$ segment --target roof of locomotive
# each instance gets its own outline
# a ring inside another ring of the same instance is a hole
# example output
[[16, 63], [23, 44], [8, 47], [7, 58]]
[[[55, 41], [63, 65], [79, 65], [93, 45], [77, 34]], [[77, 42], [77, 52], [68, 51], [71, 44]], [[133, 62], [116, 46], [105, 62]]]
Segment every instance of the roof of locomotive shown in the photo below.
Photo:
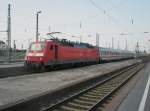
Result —
[[59, 44], [63, 45], [68, 46], [79, 48], [93, 48], [96, 47], [90, 44], [81, 42], [82, 43], [72, 41], [65, 39], [59, 39], [55, 38], [57, 39], [49, 39], [51, 40], [58, 43]]
[[[63, 38], [66, 36], [70, 36], [72, 35], [65, 34], [61, 32], [53, 32], [46, 34], [49, 35], [49, 40], [51, 40], [57, 43], [62, 45], [74, 47], [79, 48], [95, 48], [95, 46], [92, 46], [94, 45], [88, 43], [78, 42], [76, 40], [76, 42], [65, 39]], [[58, 39], [58, 36], [60, 38], [61, 36], [62, 39]]]
[[61, 39], [55, 38], [56, 39], [52, 38], [50, 39], [46, 39], [42, 41], [36, 41], [31, 43], [40, 43], [49, 42], [53, 42], [61, 45], [73, 47], [80, 48], [95, 48], [95, 46], [91, 45], [92, 44], [84, 43], [76, 42], [65, 39]]

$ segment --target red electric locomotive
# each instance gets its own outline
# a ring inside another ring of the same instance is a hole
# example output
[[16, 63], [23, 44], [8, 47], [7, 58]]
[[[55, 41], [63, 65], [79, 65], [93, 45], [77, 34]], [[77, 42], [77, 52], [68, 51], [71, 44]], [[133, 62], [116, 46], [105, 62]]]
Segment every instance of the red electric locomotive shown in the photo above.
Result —
[[27, 67], [31, 67], [42, 68], [46, 66], [55, 66], [67, 64], [71, 65], [78, 64], [94, 63], [98, 63], [99, 61], [99, 49], [91, 45], [84, 43], [75, 43], [68, 41], [65, 39], [61, 39], [61, 40], [54, 38], [51, 39], [42, 41], [34, 42], [31, 43], [27, 51], [25, 58], [25, 64]]

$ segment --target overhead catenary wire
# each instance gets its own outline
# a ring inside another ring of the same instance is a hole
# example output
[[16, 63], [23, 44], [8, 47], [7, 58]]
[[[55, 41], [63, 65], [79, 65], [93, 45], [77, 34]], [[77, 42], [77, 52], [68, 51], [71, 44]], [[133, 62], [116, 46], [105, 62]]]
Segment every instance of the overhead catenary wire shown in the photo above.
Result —
[[114, 4], [111, 0], [107, 0], [107, 3], [108, 1], [110, 5], [111, 3], [112, 7], [108, 10], [110, 11], [115, 8], [116, 10], [118, 8], [120, 4], [122, 4], [124, 0], [118, 0], [120, 1], [116, 4]]
[[119, 20], [118, 20], [110, 15], [107, 11], [97, 5], [93, 0], [89, 0], [90, 3], [101, 12], [106, 16], [114, 23], [121, 26], [118, 27], [120, 27], [124, 30], [126, 30], [128, 29], [120, 24]]

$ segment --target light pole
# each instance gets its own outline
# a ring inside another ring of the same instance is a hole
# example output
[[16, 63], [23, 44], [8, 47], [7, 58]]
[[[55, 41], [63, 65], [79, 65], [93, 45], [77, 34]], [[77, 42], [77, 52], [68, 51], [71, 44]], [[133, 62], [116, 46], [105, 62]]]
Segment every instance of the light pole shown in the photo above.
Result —
[[82, 41], [82, 37], [81, 33], [82, 31], [82, 23], [80, 21], [80, 44]]
[[41, 11], [38, 11], [36, 14], [36, 41], [38, 41], [38, 33], [39, 35], [38, 28], [38, 17], [40, 12], [41, 14]]
[[99, 47], [99, 35], [100, 34], [96, 33], [96, 46]]
[[[126, 37], [125, 44], [125, 50], [128, 50], [128, 43], [126, 42], [128, 42]], [[125, 36], [130, 34], [129, 33], [120, 33], [121, 36]]]
[[148, 32], [143, 32], [146, 33], [150, 33]]

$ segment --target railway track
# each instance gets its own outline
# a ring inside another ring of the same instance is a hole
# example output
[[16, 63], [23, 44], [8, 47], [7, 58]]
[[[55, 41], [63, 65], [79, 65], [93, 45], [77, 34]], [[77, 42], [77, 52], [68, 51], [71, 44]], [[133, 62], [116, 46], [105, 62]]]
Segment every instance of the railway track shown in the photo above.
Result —
[[64, 87], [55, 91], [51, 92], [52, 91], [44, 92], [44, 93], [33, 96], [24, 100], [17, 101], [11, 104], [5, 105], [1, 107], [0, 106], [0, 111], [93, 111], [98, 110], [98, 111], [102, 109], [104, 104], [108, 104], [106, 102], [110, 99], [115, 92], [125, 84], [127, 83], [130, 78], [131, 78], [139, 71], [145, 66], [145, 63], [141, 62], [115, 71], [108, 74], [104, 74], [104, 76], [98, 76], [87, 80], [81, 81], [78, 83], [72, 84], [66, 87]]
[[88, 88], [65, 99], [64, 100], [57, 103], [49, 107], [44, 109], [43, 111], [88, 111], [101, 110], [103, 103], [118, 89], [123, 85], [131, 78], [142, 68], [144, 67], [144, 64], [138, 64], [136, 65], [135, 65], [112, 76], [113, 77], [107, 78], [107, 79], [100, 82]]

